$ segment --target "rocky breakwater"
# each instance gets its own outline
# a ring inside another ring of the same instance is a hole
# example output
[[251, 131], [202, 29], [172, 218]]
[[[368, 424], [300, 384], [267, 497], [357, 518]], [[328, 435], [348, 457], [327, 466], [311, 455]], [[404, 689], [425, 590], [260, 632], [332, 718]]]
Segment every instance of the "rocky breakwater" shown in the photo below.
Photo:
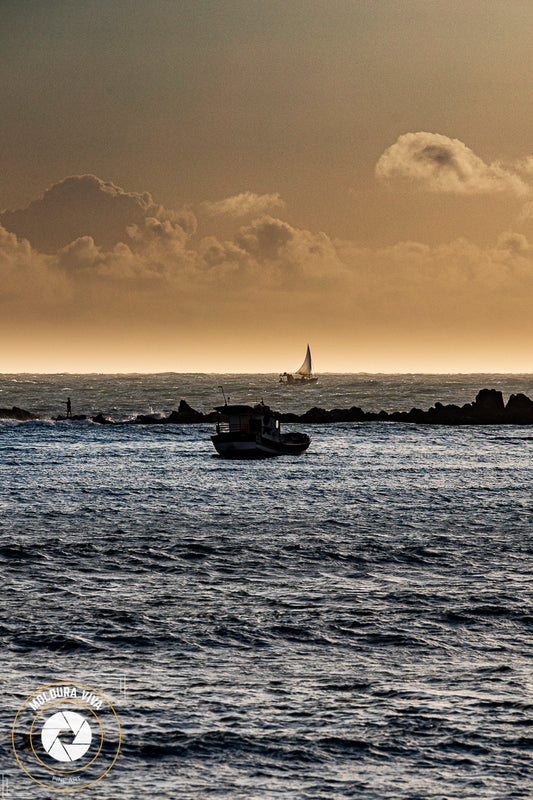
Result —
[[[75, 415], [70, 418], [73, 420], [89, 420], [95, 423], [104, 425], [109, 424], [139, 424], [143, 425], [170, 424], [190, 424], [216, 421], [216, 412], [205, 414], [194, 409], [184, 400], [181, 400], [177, 411], [173, 410], [166, 416], [159, 414], [138, 414], [135, 419], [122, 422], [118, 422], [107, 417], [102, 412], [89, 418], [85, 415]], [[57, 421], [65, 421], [67, 418], [63, 415], [53, 418]]]
[[184, 400], [181, 400], [177, 411], [173, 409], [168, 416], [144, 415], [138, 415], [134, 421], [135, 424], [192, 424], [206, 422], [215, 422], [217, 417], [216, 412], [212, 412], [205, 414], [194, 409]]
[[[356, 406], [349, 408], [327, 410], [315, 407], [300, 415], [293, 413], [279, 413], [279, 419], [283, 422], [314, 424], [385, 421], [421, 424], [446, 425], [499, 425], [503, 424], [526, 425], [533, 424], [533, 401], [525, 395], [520, 393], [511, 395], [505, 405], [501, 391], [491, 389], [482, 389], [477, 395], [474, 402], [460, 406], [453, 404], [444, 405], [438, 401], [427, 411], [415, 408], [407, 412], [399, 411], [387, 412], [383, 410], [378, 412], [367, 412]], [[216, 412], [202, 413], [192, 408], [185, 400], [181, 400], [177, 411], [173, 410], [167, 416], [152, 414], [140, 414], [134, 419], [127, 422], [116, 422], [101, 413], [95, 416], [76, 415], [72, 417], [72, 421], [88, 420], [100, 424], [138, 424], [145, 425], [214, 423], [217, 417]], [[39, 417], [23, 409], [14, 407], [10, 409], [0, 409], [0, 418], [24, 421], [39, 419]], [[65, 417], [60, 415], [54, 420], [65, 421]]]
[[291, 414], [281, 414], [280, 419], [284, 422], [301, 422], [309, 424], [343, 422], [387, 421], [423, 424], [450, 425], [489, 425], [512, 424], [525, 425], [533, 424], [533, 401], [523, 394], [512, 394], [505, 405], [502, 392], [492, 389], [482, 389], [477, 395], [475, 401], [461, 406], [453, 404], [444, 405], [438, 402], [427, 411], [415, 408], [407, 412], [388, 412], [384, 411], [374, 412], [366, 412], [357, 407], [346, 409], [334, 409], [330, 411], [319, 408], [313, 408], [301, 415]]

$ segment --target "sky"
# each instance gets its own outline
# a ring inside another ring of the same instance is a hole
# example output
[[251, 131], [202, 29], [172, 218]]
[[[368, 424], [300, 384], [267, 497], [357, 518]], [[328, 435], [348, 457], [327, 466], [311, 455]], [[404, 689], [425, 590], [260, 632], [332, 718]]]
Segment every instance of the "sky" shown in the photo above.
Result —
[[187, 0], [41, 0], [37, 3], [0, 0], [0, 337], [0, 372], [282, 372], [298, 369], [309, 342], [317, 372], [533, 372], [533, 74], [530, 67], [533, 5], [522, 0]]

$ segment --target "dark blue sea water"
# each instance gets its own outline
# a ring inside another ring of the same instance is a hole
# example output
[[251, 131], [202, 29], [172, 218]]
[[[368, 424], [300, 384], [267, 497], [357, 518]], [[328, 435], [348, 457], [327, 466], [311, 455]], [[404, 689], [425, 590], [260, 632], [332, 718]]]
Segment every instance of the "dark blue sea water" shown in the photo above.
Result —
[[[47, 421], [0, 424], [0, 518], [2, 725], [0, 751], [6, 798], [48, 798], [59, 794], [32, 781], [17, 764], [9, 737], [15, 714], [27, 695], [48, 683], [67, 681], [93, 686], [113, 704], [122, 725], [122, 747], [113, 769], [100, 781], [74, 795], [95, 798], [296, 798], [300, 800], [350, 798], [530, 798], [533, 744], [533, 504], [531, 495], [533, 430], [519, 427], [448, 428], [379, 423], [301, 426], [313, 439], [306, 455], [255, 462], [227, 462], [214, 455], [208, 426], [105, 426]], [[204, 411], [217, 402], [216, 387], [223, 380], [235, 401], [253, 399], [254, 390], [280, 410], [359, 405], [367, 409], [427, 407], [437, 400], [466, 402], [483, 386], [533, 393], [532, 376], [346, 376], [298, 396], [269, 386], [266, 376], [8, 376], [0, 380], [0, 406], [20, 405], [50, 415], [68, 393], [80, 411], [100, 410], [123, 419], [137, 412], [170, 410], [183, 398]]]

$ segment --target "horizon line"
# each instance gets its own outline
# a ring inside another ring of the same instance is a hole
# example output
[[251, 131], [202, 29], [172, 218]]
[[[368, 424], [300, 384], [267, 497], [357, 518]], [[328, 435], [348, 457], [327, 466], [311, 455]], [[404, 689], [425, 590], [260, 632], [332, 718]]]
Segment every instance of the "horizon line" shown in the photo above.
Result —
[[[25, 371], [16, 372], [0, 372], [0, 377], [30, 375], [53, 376], [65, 375], [76, 376], [130, 376], [134, 375], [145, 376], [170, 375], [226, 375], [230, 376], [257, 375], [278, 375], [278, 372], [250, 372], [178, 371], [172, 370], [152, 372], [135, 371], [119, 372], [112, 371], [108, 372], [84, 371], [77, 372], [71, 371], [54, 372], [42, 371]], [[461, 376], [477, 375], [512, 376], [533, 376], [533, 372], [516, 371], [512, 372], [488, 371], [462, 371], [454, 372], [449, 370], [428, 372], [422, 371], [400, 371], [396, 372], [380, 371], [375, 372], [363, 371], [353, 372], [349, 371], [341, 372], [328, 371], [316, 373], [316, 377], [341, 375], [396, 376], [411, 376], [415, 375], [428, 376], [444, 376], [448, 375]]]

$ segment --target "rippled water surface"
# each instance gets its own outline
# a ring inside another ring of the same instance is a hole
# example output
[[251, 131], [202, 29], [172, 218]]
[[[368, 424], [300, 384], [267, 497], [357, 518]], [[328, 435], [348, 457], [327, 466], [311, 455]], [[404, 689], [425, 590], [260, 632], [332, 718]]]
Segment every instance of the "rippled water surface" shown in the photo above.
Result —
[[[112, 426], [44, 421], [0, 424], [0, 512], [2, 723], [7, 732], [24, 697], [39, 686], [63, 679], [87, 684], [104, 693], [114, 705], [123, 729], [122, 749], [115, 766], [103, 780], [76, 796], [99, 798], [373, 798], [530, 798], [532, 757], [533, 509], [531, 494], [533, 431], [526, 427], [445, 428], [383, 423], [301, 426], [313, 439], [306, 455], [255, 462], [227, 462], [214, 455], [208, 426]], [[54, 413], [52, 401], [70, 393], [81, 405], [121, 415], [175, 407], [181, 396], [205, 411], [215, 402], [218, 376], [145, 378], [108, 376], [4, 377], [0, 406], [17, 405]], [[343, 376], [344, 384], [296, 399], [280, 393], [267, 401], [284, 411], [288, 405], [360, 405], [367, 408], [428, 406], [436, 400], [469, 401], [483, 385], [532, 394], [529, 376], [470, 377], [416, 378], [411, 397], [398, 376]], [[10, 797], [50, 797], [17, 767], [6, 735], [0, 741], [3, 775], [8, 777]], [[251, 399], [256, 383], [265, 390], [265, 376], [247, 376], [248, 381], [224, 378], [236, 400]]]
[[74, 413], [93, 415], [100, 412], [111, 418], [124, 419], [145, 412], [167, 413], [178, 405], [181, 398], [197, 409], [206, 413], [222, 401], [221, 386], [234, 403], [256, 403], [261, 400], [279, 411], [301, 413], [314, 405], [328, 409], [358, 406], [367, 411], [409, 410], [414, 406], [426, 409], [436, 402], [464, 404], [473, 401], [478, 390], [485, 387], [501, 390], [506, 398], [512, 392], [524, 392], [533, 398], [533, 374], [523, 375], [410, 375], [332, 374], [320, 375], [317, 384], [289, 387], [279, 384], [279, 376], [274, 374], [225, 375], [168, 373], [155, 375], [0, 375], [0, 407], [20, 406], [38, 414], [53, 417], [65, 412], [66, 397], [71, 395]]

